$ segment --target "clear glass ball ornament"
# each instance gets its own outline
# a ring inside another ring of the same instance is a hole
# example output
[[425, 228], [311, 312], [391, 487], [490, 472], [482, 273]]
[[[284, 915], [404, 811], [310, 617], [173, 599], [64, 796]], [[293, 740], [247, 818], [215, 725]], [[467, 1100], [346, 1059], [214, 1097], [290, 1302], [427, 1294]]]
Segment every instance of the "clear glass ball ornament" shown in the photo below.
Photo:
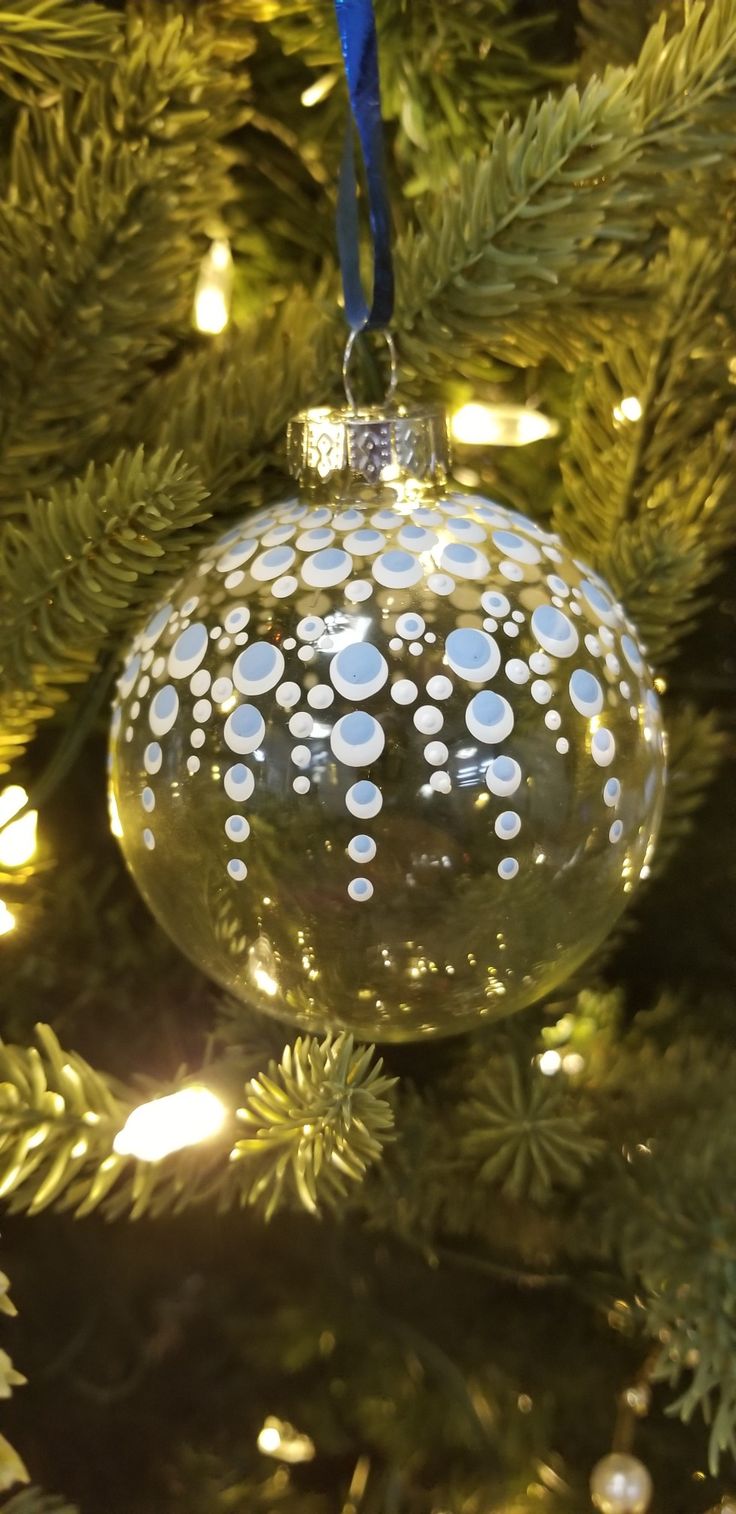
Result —
[[626, 1453], [611, 1453], [600, 1460], [593, 1469], [590, 1481], [591, 1497], [596, 1508], [603, 1514], [645, 1514], [651, 1501], [653, 1490], [652, 1480], [647, 1468], [638, 1458]]
[[271, 507], [245, 518], [205, 550], [132, 641], [119, 682], [111, 736], [111, 783], [127, 864], [153, 912], [184, 952], [222, 985], [255, 1007], [308, 1029], [347, 1027], [361, 1036], [393, 1041], [457, 1032], [514, 1012], [556, 989], [609, 932], [651, 859], [663, 795], [665, 744], [659, 701], [635, 629], [605, 583], [546, 529], [482, 496], [462, 492], [449, 478], [443, 417], [395, 410], [305, 411], [290, 427], [290, 457], [300, 485]]

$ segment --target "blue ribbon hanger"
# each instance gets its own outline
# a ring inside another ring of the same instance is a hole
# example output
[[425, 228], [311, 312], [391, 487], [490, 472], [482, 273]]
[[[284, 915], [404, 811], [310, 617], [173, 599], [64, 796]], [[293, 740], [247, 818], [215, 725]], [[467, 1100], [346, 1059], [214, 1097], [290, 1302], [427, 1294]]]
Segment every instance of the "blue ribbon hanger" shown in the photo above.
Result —
[[360, 235], [352, 123], [348, 123], [340, 173], [337, 215], [337, 237], [342, 275], [346, 320], [352, 332], [384, 329], [391, 321], [394, 297], [390, 208], [385, 175], [376, 28], [372, 0], [334, 0], [353, 120], [358, 133], [366, 178], [369, 220], [373, 250], [373, 288], [370, 306], [366, 299], [360, 276]]

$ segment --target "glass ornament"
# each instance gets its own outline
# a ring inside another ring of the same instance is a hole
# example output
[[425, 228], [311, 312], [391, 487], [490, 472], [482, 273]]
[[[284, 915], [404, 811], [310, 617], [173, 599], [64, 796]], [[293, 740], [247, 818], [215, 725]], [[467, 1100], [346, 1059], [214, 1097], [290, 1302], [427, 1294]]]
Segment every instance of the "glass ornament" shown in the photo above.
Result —
[[118, 684], [111, 736], [111, 807], [119, 818], [122, 849], [137, 884], [160, 923], [199, 967], [254, 1007], [307, 1029], [344, 1028], [389, 1042], [458, 1032], [507, 1015], [556, 990], [607, 935], [651, 859], [664, 791], [665, 743], [659, 700], [634, 627], [606, 584], [544, 527], [480, 495], [461, 491], [449, 475], [446, 423], [440, 413], [392, 407], [306, 411], [289, 426], [289, 456], [298, 483], [282, 500], [244, 519], [207, 548], [134, 638]]

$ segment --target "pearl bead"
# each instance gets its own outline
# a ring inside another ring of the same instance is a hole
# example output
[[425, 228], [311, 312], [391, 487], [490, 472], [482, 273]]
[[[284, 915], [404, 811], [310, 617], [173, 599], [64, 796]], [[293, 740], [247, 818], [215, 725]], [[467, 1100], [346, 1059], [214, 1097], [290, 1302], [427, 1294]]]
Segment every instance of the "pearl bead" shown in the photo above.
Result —
[[590, 1481], [591, 1494], [594, 1505], [604, 1514], [645, 1514], [651, 1499], [653, 1488], [650, 1474], [643, 1463], [631, 1455], [613, 1452], [601, 1459], [593, 1469]]

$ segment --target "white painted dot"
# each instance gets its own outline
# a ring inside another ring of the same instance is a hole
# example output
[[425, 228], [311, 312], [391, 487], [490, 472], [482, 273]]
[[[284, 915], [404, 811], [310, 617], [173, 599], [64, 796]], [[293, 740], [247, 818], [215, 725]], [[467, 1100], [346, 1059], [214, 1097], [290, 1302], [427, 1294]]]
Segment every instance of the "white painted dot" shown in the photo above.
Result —
[[187, 759], [186, 765], [189, 776], [194, 776], [199, 770], [201, 765], [200, 758], [196, 755], [190, 755]]
[[521, 685], [527, 682], [530, 676], [529, 669], [525, 662], [518, 659], [512, 659], [505, 664], [505, 673], [508, 679], [513, 683], [517, 685]]
[[220, 677], [213, 682], [211, 690], [212, 698], [218, 703], [223, 703], [229, 699], [233, 693], [233, 684], [230, 678], [226, 677]]
[[195, 672], [190, 681], [190, 691], [196, 697], [200, 697], [206, 694], [210, 688], [211, 676], [209, 672], [205, 669], [201, 669], [197, 672]]
[[239, 605], [231, 608], [226, 615], [224, 621], [224, 627], [227, 632], [231, 634], [237, 633], [245, 629], [249, 622], [250, 618], [250, 611], [248, 607], [244, 605]]
[[313, 717], [308, 713], [304, 711], [295, 713], [290, 719], [288, 724], [290, 733], [296, 738], [302, 739], [311, 735], [313, 729], [314, 723]]
[[584, 643], [588, 651], [595, 657], [600, 657], [602, 653], [601, 643], [596, 636], [589, 633], [584, 636]]
[[150, 828], [146, 827], [142, 833], [143, 842], [147, 849], [152, 850], [155, 848], [155, 840], [154, 835]]
[[442, 596], [446, 596], [452, 593], [456, 587], [454, 579], [447, 574], [439, 573], [434, 573], [429, 575], [427, 582], [428, 588], [434, 593]]
[[227, 769], [223, 779], [223, 783], [227, 796], [235, 802], [242, 802], [248, 799], [254, 790], [254, 775], [243, 763], [238, 763]]
[[247, 865], [240, 859], [230, 859], [227, 864], [227, 872], [234, 881], [243, 881], [247, 875]]
[[504, 811], [497, 816], [494, 826], [495, 833], [501, 840], [510, 840], [515, 838], [521, 830], [521, 818], [515, 811]]
[[511, 613], [511, 605], [509, 599], [502, 593], [495, 591], [486, 591], [481, 596], [481, 606], [489, 615], [501, 620]]
[[453, 685], [450, 679], [442, 675], [435, 675], [428, 680], [426, 687], [427, 692], [433, 700], [443, 700], [449, 698], [453, 691]]
[[528, 660], [529, 666], [533, 672], [543, 677], [552, 671], [552, 663], [545, 653], [540, 652], [531, 654]]
[[205, 732], [200, 727], [190, 733], [190, 745], [195, 748], [200, 748], [205, 744], [206, 736]]
[[348, 886], [348, 893], [353, 900], [357, 902], [367, 902], [372, 896], [374, 891], [372, 883], [367, 879], [361, 877], [352, 880]]
[[422, 616], [415, 612], [408, 612], [398, 616], [396, 623], [396, 632], [402, 638], [408, 641], [412, 641], [423, 634], [425, 627], [425, 622]]
[[310, 689], [307, 694], [307, 702], [312, 708], [320, 710], [328, 707], [334, 702], [334, 690], [326, 684], [318, 684]]
[[621, 785], [619, 780], [615, 778], [609, 778], [605, 784], [603, 790], [603, 795], [604, 803], [610, 807], [614, 807], [618, 804], [621, 793]]
[[406, 705], [413, 703], [418, 696], [418, 688], [416, 684], [410, 680], [404, 679], [400, 679], [393, 683], [391, 687], [391, 697], [397, 704]]
[[297, 578], [292, 575], [284, 575], [277, 578], [271, 585], [271, 592], [274, 597], [278, 599], [284, 599], [290, 596], [296, 592], [299, 586]]
[[419, 732], [425, 735], [433, 735], [441, 730], [444, 722], [443, 713], [433, 705], [422, 705], [417, 708], [413, 716], [414, 725]]
[[429, 784], [434, 791], [446, 794], [451, 792], [452, 786], [450, 775], [446, 770], [432, 773], [429, 779]]
[[374, 818], [382, 808], [383, 800], [382, 794], [375, 783], [364, 779], [351, 786], [345, 797], [346, 808], [357, 818], [364, 819]]
[[229, 590], [235, 589], [243, 582], [245, 575], [243, 571], [239, 569], [228, 574], [224, 581], [225, 587]]
[[385, 746], [385, 737], [382, 727], [376, 719], [363, 710], [355, 710], [337, 721], [330, 734], [330, 743], [332, 751], [337, 760], [350, 767], [359, 767], [368, 765], [379, 758]]
[[304, 745], [296, 745], [291, 752], [291, 760], [296, 767], [304, 768], [308, 766], [311, 760], [311, 753], [309, 748]]
[[476, 739], [493, 744], [503, 741], [514, 728], [514, 715], [512, 707], [506, 699], [492, 690], [484, 690], [474, 696], [466, 710], [465, 717], [467, 728]]
[[375, 841], [370, 837], [364, 834], [360, 834], [353, 837], [347, 847], [348, 854], [353, 861], [365, 865], [375, 858], [377, 849]]
[[259, 709], [254, 705], [246, 703], [238, 706], [231, 712], [225, 724], [223, 734], [225, 742], [232, 751], [241, 754], [253, 753], [261, 744], [265, 735], [265, 723]]
[[554, 710], [550, 710], [546, 712], [544, 719], [546, 727], [551, 730], [559, 730], [561, 723], [561, 717], [558, 711]]
[[313, 660], [315, 655], [315, 649], [313, 645], [306, 645], [299, 648], [297, 655], [302, 662], [307, 663]]
[[518, 637], [519, 633], [518, 625], [512, 620], [508, 620], [503, 624], [503, 629], [507, 637], [514, 638]]
[[243, 815], [236, 814], [228, 817], [224, 827], [227, 837], [234, 842], [242, 842], [246, 840], [250, 833], [250, 825], [247, 819]]
[[301, 691], [299, 685], [294, 682], [285, 682], [278, 687], [275, 696], [276, 701], [279, 706], [287, 709], [298, 703], [301, 697]]
[[421, 643], [417, 642], [413, 642], [409, 644], [409, 654], [415, 657], [421, 655], [423, 651], [423, 647]]
[[615, 741], [611, 732], [606, 727], [601, 727], [593, 733], [591, 744], [591, 754], [595, 762], [600, 766], [607, 766], [613, 759], [616, 749]]
[[522, 775], [520, 765], [513, 759], [505, 755], [499, 755], [489, 763], [485, 773], [486, 783], [491, 793], [501, 797], [506, 797], [512, 794], [518, 789]]
[[297, 626], [297, 635], [300, 640], [309, 643], [316, 641], [322, 636], [325, 630], [325, 622], [321, 617], [314, 615], [310, 615], [301, 619]]
[[609, 832], [609, 839], [611, 843], [615, 843], [619, 841], [623, 833], [623, 823], [619, 818], [612, 823]]
[[198, 699], [193, 706], [193, 716], [196, 722], [201, 723], [205, 723], [210, 719], [212, 712], [212, 705], [209, 699]]
[[424, 757], [429, 764], [436, 767], [442, 766], [447, 762], [449, 754], [446, 744], [440, 741], [432, 741], [425, 746], [424, 751]]
[[518, 874], [519, 868], [518, 860], [508, 857], [501, 860], [498, 865], [497, 871], [500, 878], [506, 882], [512, 879]]
[[370, 598], [373, 592], [373, 585], [367, 581], [363, 580], [356, 580], [347, 585], [345, 591], [345, 597], [352, 603], [358, 603]]
[[560, 737], [556, 742], [556, 751], [562, 755], [566, 754], [569, 750], [569, 743], [568, 739], [564, 737]]
[[297, 794], [303, 795], [310, 791], [311, 785], [310, 779], [301, 773], [293, 780], [292, 787]]
[[552, 696], [552, 690], [550, 684], [544, 680], [537, 679], [532, 682], [530, 690], [532, 697], [537, 703], [542, 704], [548, 703]]

